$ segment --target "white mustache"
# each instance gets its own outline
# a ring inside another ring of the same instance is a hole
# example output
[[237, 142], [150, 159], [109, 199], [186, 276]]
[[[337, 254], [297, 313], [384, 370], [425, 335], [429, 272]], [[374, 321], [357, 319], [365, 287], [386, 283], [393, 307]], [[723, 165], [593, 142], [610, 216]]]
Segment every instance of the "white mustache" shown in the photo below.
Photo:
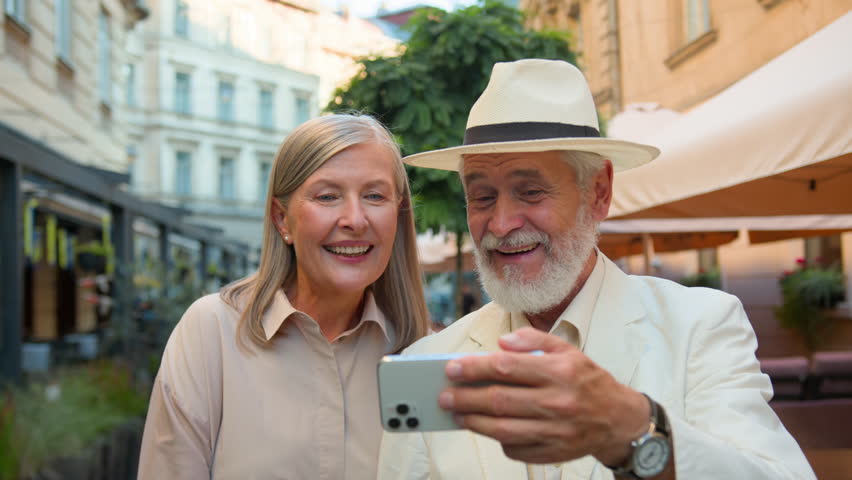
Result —
[[537, 243], [548, 246], [550, 242], [550, 237], [541, 232], [535, 231], [517, 231], [509, 234], [504, 237], [498, 237], [490, 232], [486, 232], [480, 241], [479, 248], [484, 251], [500, 248], [508, 249]]

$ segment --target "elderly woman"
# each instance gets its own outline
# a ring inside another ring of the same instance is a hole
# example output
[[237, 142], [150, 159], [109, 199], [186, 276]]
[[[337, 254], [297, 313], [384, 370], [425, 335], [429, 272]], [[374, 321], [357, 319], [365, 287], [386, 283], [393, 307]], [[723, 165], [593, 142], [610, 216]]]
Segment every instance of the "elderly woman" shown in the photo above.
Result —
[[426, 333], [428, 322], [417, 258], [409, 187], [398, 147], [385, 128], [369, 116], [333, 115], [313, 119], [294, 130], [279, 149], [269, 184], [259, 271], [193, 303], [170, 337], [152, 393], [141, 450], [139, 479], [374, 479], [381, 432], [375, 365], [384, 354], [399, 351]]

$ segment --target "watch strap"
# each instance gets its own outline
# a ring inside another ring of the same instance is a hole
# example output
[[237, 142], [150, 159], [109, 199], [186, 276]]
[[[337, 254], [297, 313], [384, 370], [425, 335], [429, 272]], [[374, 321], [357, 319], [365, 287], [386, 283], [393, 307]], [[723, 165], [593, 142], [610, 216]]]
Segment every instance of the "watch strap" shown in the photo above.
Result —
[[[640, 392], [648, 400], [650, 408], [650, 420], [649, 431], [638, 439], [631, 442], [633, 450], [637, 448], [643, 439], [655, 433], [661, 434], [668, 439], [670, 438], [670, 429], [667, 417], [663, 408], [647, 394]], [[631, 452], [624, 464], [616, 466], [605, 466], [616, 475], [625, 478], [640, 480], [643, 478], [636, 474], [634, 470], [633, 453]]]

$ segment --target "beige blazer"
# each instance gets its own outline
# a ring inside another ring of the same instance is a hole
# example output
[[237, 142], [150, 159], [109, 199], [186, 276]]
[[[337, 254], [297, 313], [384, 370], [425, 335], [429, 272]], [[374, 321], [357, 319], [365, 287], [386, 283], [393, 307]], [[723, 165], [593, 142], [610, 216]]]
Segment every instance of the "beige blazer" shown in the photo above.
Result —
[[[665, 407], [672, 425], [677, 477], [682, 480], [705, 479], [814, 479], [814, 475], [803, 454], [767, 403], [773, 392], [767, 376], [761, 373], [754, 353], [757, 345], [753, 330], [737, 297], [707, 288], [687, 288], [661, 278], [628, 276], [605, 257], [605, 275], [583, 352], [627, 386], [649, 394]], [[498, 441], [466, 431], [417, 434], [384, 433], [379, 453], [379, 480], [413, 479], [515, 480], [528, 478], [526, 464], [506, 458]], [[493, 302], [470, 314], [439, 333], [420, 340], [406, 350], [405, 354], [496, 351], [499, 336], [509, 331], [509, 315]], [[611, 472], [590, 456], [565, 464], [562, 479], [613, 479]]]

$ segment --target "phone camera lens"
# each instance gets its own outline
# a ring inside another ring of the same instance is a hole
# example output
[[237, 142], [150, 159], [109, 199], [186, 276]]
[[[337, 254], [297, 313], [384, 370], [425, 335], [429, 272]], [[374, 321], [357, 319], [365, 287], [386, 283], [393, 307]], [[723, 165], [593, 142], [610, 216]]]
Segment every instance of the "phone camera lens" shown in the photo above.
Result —
[[411, 417], [406, 420], [406, 425], [410, 428], [414, 429], [415, 428], [419, 425], [419, 420], [415, 417]]
[[393, 429], [396, 429], [400, 427], [401, 423], [399, 419], [397, 418], [391, 418], [388, 422], [388, 426]]
[[402, 415], [406, 415], [409, 411], [409, 406], [406, 404], [400, 404], [396, 406], [396, 410], [398, 414]]

